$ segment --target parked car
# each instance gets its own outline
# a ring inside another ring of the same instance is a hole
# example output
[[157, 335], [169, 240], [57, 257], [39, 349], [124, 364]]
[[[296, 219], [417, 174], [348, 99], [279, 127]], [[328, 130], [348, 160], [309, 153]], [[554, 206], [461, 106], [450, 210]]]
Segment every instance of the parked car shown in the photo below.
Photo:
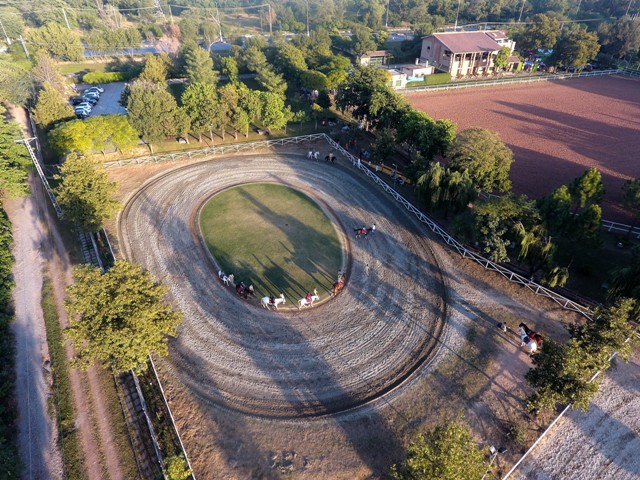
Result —
[[82, 97], [72, 97], [70, 100], [71, 105], [75, 106], [85, 101], [84, 100]]
[[83, 98], [95, 98], [97, 101], [100, 97], [100, 95], [96, 92], [88, 92], [83, 95]]
[[103, 93], [105, 89], [99, 86], [93, 86], [86, 90], [86, 92], [92, 91], [96, 91], [99, 93]]
[[94, 97], [83, 97], [84, 102], [82, 103], [90, 103], [91, 105], [95, 105], [98, 101], [98, 99]]
[[86, 119], [89, 115], [89, 113], [85, 111], [81, 110], [80, 111], [76, 111], [75, 114], [78, 119], [82, 119], [82, 120]]
[[82, 111], [90, 112], [92, 109], [91, 105], [87, 103], [83, 103], [78, 105], [74, 108], [74, 110], [75, 112]]

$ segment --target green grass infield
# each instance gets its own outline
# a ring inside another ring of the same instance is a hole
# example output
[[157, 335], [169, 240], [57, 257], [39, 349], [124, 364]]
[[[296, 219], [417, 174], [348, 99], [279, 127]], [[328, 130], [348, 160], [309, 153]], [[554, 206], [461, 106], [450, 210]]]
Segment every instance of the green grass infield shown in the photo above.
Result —
[[268, 295], [284, 293], [288, 306], [294, 306], [297, 301], [315, 288], [322, 299], [326, 297], [344, 263], [343, 250], [338, 233], [331, 220], [316, 202], [300, 191], [281, 185], [261, 183], [255, 183], [231, 188], [211, 197], [201, 209], [199, 219], [202, 235], [206, 246], [224, 272], [234, 274], [236, 283], [243, 281], [246, 285], [253, 284], [258, 298]]

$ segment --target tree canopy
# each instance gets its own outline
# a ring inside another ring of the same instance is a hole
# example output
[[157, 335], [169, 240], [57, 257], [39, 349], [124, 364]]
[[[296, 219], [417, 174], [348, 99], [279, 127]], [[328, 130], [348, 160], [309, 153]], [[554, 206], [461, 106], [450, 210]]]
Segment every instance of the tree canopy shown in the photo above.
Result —
[[[6, 193], [10, 196], [21, 196], [28, 193], [28, 188], [27, 181], [28, 171], [31, 165], [31, 159], [24, 145], [16, 142], [22, 138], [20, 128], [18, 124], [12, 121], [7, 121], [3, 119], [0, 123], [0, 200]], [[6, 112], [4, 108], [0, 105], [0, 114]]]
[[98, 232], [103, 226], [105, 221], [111, 218], [116, 212], [120, 205], [113, 197], [117, 188], [115, 182], [109, 182], [106, 170], [96, 162], [87, 157], [72, 154], [68, 156], [60, 168], [60, 174], [54, 177], [61, 182], [55, 189], [55, 194], [67, 220], [78, 227], [82, 231]]
[[450, 167], [456, 170], [467, 170], [474, 184], [481, 190], [489, 192], [497, 191], [504, 192], [510, 190], [511, 184], [509, 173], [513, 158], [512, 152], [502, 141], [497, 134], [486, 129], [480, 128], [471, 128], [459, 133], [451, 148], [450, 153], [451, 160]]
[[77, 351], [75, 361], [78, 366], [86, 368], [96, 361], [118, 373], [134, 369], [143, 371], [149, 354], [168, 355], [167, 336], [175, 336], [182, 317], [166, 300], [167, 288], [156, 282], [151, 275], [139, 265], [118, 260], [109, 271], [103, 274], [98, 268], [87, 265], [74, 268], [75, 283], [68, 287], [66, 305], [71, 324], [65, 332]]
[[130, 87], [127, 105], [130, 120], [135, 129], [139, 132], [144, 142], [152, 148], [151, 144], [162, 140], [167, 136], [174, 133], [173, 118], [174, 114], [177, 109], [177, 104], [173, 96], [168, 92], [164, 86], [147, 82], [136, 81]]
[[48, 54], [61, 60], [74, 61], [80, 61], [83, 57], [84, 50], [79, 33], [75, 30], [69, 29], [57, 23], [50, 23], [40, 28], [31, 30], [28, 35], [30, 43], [37, 49], [42, 49], [48, 52]]
[[392, 478], [399, 480], [480, 480], [488, 468], [484, 460], [484, 454], [472, 437], [469, 429], [461, 420], [461, 415], [458, 418], [441, 424], [423, 434], [418, 434], [416, 441], [409, 446], [406, 459], [401, 465], [392, 467]]
[[39, 92], [33, 113], [34, 119], [38, 125], [45, 129], [53, 127], [56, 123], [74, 118], [74, 112], [71, 106], [55, 87], [48, 83], [44, 83], [44, 89]]

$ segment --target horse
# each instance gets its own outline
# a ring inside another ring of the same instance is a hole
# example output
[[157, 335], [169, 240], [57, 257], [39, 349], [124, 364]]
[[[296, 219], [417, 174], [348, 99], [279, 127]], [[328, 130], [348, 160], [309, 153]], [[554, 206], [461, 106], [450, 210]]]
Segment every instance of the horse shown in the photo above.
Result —
[[310, 301], [307, 300], [307, 298], [303, 298], [298, 301], [298, 309], [300, 310], [302, 307], [307, 306], [312, 306], [314, 301], [319, 300], [319, 296], [317, 293], [317, 289], [314, 289], [313, 294], [310, 298]]
[[261, 299], [261, 303], [263, 307], [269, 310], [271, 305], [272, 306], [273, 306], [275, 310], [277, 310], [279, 304], [286, 304], [286, 300], [285, 299], [284, 294], [281, 293], [279, 297], [264, 297]]
[[370, 230], [365, 227], [361, 227], [363, 228], [354, 228], [355, 236], [356, 239], [362, 237], [366, 237], [370, 231]]
[[543, 337], [534, 331], [530, 329], [525, 323], [519, 323], [519, 330], [521, 338], [521, 346], [525, 345], [529, 348], [530, 354], [534, 354], [540, 349], [542, 348], [543, 341]]
[[255, 296], [254, 289], [253, 285], [251, 283], [249, 286], [245, 286], [245, 284], [241, 281], [236, 287], [236, 293], [246, 299], [250, 296]]
[[331, 296], [333, 296], [337, 294], [341, 291], [344, 286], [345, 282], [345, 278], [344, 274], [342, 274], [338, 277], [338, 281], [334, 283], [331, 290], [330, 291]]

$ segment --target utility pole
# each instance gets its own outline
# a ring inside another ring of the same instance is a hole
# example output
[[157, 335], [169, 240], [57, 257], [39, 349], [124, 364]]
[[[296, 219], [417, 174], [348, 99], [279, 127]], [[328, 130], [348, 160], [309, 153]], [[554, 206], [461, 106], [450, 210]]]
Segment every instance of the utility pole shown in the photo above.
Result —
[[628, 16], [629, 15], [629, 11], [631, 6], [633, 2], [633, 0], [630, 0], [626, 10], [625, 16]]
[[390, 3], [390, 0], [388, 0], [386, 12], [385, 24], [385, 28], [388, 28], [388, 19]]
[[63, 7], [62, 10], [66, 25], [69, 30], [70, 28], [69, 22], [68, 20], [65, 9]]
[[270, 36], [272, 36], [272, 14], [271, 7], [270, 3], [268, 3], [269, 21], [269, 28]]
[[9, 38], [7, 33], [1, 20], [0, 18], [0, 25], [1, 27], [5, 37], [8, 45], [10, 46], [11, 44], [11, 39]]
[[19, 39], [23, 47], [23, 49], [28, 60], [31, 60], [31, 58], [26, 46], [24, 38], [20, 34]]
[[521, 7], [520, 12], [518, 19], [518, 24], [519, 22], [520, 24], [523, 13], [525, 2], [527, 0], [523, 0]]
[[454, 27], [454, 32], [458, 31], [457, 30], [458, 22], [460, 7], [461, 0], [458, 0], [458, 4], [457, 9], [455, 22]]
[[309, 26], [309, 2], [310, 1], [306, 0], [306, 21], [307, 33], [307, 37], [311, 36], [310, 35]]

